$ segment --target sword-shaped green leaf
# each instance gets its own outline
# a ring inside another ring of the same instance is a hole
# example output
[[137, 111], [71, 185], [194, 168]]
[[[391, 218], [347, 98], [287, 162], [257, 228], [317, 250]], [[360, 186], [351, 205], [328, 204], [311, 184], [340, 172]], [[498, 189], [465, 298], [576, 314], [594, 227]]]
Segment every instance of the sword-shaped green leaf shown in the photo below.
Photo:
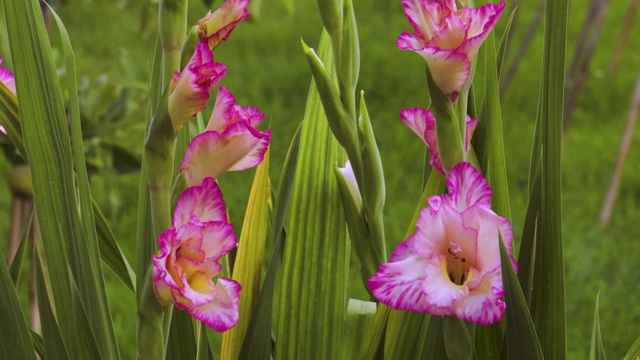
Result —
[[34, 348], [31, 341], [29, 329], [20, 305], [14, 285], [6, 265], [6, 260], [0, 248], [0, 319], [2, 319], [2, 326], [0, 326], [0, 357], [4, 359], [36, 359]]
[[591, 342], [590, 351], [590, 360], [606, 360], [604, 349], [602, 342], [602, 337], [600, 328], [599, 313], [599, 292], [596, 299], [594, 315], [594, 322], [593, 326]]
[[[346, 225], [337, 184], [333, 171], [334, 162], [342, 163], [346, 155], [331, 133], [316, 87], [311, 85], [303, 124], [298, 157], [298, 166], [295, 178], [288, 224], [287, 241], [285, 247], [276, 335], [276, 353], [279, 358], [295, 358], [302, 359], [319, 358], [334, 359], [338, 357], [339, 344], [342, 337], [348, 275], [349, 245], [346, 234]], [[330, 73], [334, 71], [334, 67], [327, 34], [323, 33], [319, 48], [320, 57]]]
[[263, 162], [257, 168], [250, 194], [244, 219], [231, 279], [238, 281], [242, 286], [242, 295], [239, 302], [239, 308], [240, 316], [238, 322], [234, 327], [223, 334], [222, 339], [221, 359], [237, 359], [240, 354], [245, 336], [251, 321], [251, 316], [257, 302], [260, 291], [260, 284], [264, 259], [266, 251], [266, 244], [270, 229], [270, 211], [272, 206], [271, 193], [271, 186], [269, 178], [269, 163], [270, 151], [266, 151]]

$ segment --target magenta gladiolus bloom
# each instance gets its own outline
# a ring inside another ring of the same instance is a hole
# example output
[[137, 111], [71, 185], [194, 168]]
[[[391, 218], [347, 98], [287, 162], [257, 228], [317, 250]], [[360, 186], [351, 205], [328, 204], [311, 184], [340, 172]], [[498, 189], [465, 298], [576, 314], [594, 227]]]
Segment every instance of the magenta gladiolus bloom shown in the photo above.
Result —
[[[14, 74], [9, 70], [5, 68], [1, 67], [0, 68], [0, 82], [2, 82], [14, 95], [16, 94]], [[0, 132], [1, 132], [6, 135], [6, 131], [2, 125], [0, 125]], [[0, 60], [0, 64], [1, 64], [3, 60], [1, 57]]]
[[405, 32], [400, 35], [396, 46], [402, 50], [412, 50], [419, 54], [426, 60], [435, 81], [444, 93], [446, 93], [454, 102], [469, 76], [471, 61], [486, 38], [497, 22], [505, 6], [503, 0], [499, 5], [487, 4], [478, 8], [457, 8], [456, 0], [402, 0], [404, 12], [415, 32], [411, 33]]
[[194, 317], [217, 331], [226, 331], [235, 325], [238, 320], [238, 303], [241, 286], [236, 281], [224, 278], [218, 278], [215, 284], [211, 279], [220, 273], [222, 267], [218, 260], [238, 245], [231, 226], [228, 222], [225, 207], [220, 190], [214, 179], [206, 178], [202, 185], [189, 188], [183, 192], [177, 204], [171, 229], [164, 231], [159, 238], [160, 252], [152, 258], [153, 266], [153, 276], [156, 294], [160, 302], [165, 306], [173, 302], [178, 308], [186, 310]]
[[223, 41], [227, 40], [228, 36], [239, 22], [249, 17], [249, 13], [246, 8], [250, 0], [227, 0], [219, 9], [212, 13], [211, 12], [205, 17], [198, 21], [199, 35], [202, 40], [208, 43], [210, 49], [213, 50]]
[[498, 241], [501, 237], [511, 257], [512, 265], [517, 269], [516, 263], [512, 256], [513, 233], [508, 220], [497, 215], [489, 208], [492, 192], [485, 179], [472, 165], [463, 162], [456, 165], [451, 171], [447, 179], [447, 184], [450, 194], [432, 196], [428, 199], [430, 206], [422, 210], [416, 225], [417, 231], [395, 248], [389, 263], [382, 264], [379, 271], [369, 281], [369, 289], [378, 300], [395, 309], [429, 313], [437, 316], [454, 315], [461, 319], [485, 325], [497, 322], [504, 313], [505, 304], [501, 299], [503, 291], [499, 245]]
[[[438, 171], [444, 176], [447, 176], [439, 154], [438, 143], [435, 118], [429, 108], [408, 108], [402, 110], [400, 116], [401, 120], [423, 140], [428, 146], [430, 154], [430, 165]], [[464, 146], [465, 154], [465, 160], [469, 147], [471, 138], [477, 124], [477, 120], [470, 118], [467, 114], [466, 123], [465, 142]]]
[[213, 55], [206, 44], [199, 43], [196, 47], [193, 55], [189, 62], [181, 73], [176, 72], [170, 84], [170, 94], [168, 104], [169, 112], [175, 131], [180, 129], [200, 112], [205, 109], [205, 105], [210, 96], [210, 92], [213, 87], [219, 83], [226, 73], [226, 65], [214, 62]]
[[255, 128], [263, 120], [264, 116], [257, 108], [240, 106], [235, 104], [235, 97], [224, 87], [220, 87], [212, 114], [205, 132], [195, 137], [187, 148], [180, 170], [184, 172], [185, 180], [189, 186], [199, 185], [205, 177], [211, 177], [216, 178], [221, 174], [227, 171], [243, 170], [256, 166], [261, 163], [269, 144], [271, 133], [270, 128], [263, 133]]

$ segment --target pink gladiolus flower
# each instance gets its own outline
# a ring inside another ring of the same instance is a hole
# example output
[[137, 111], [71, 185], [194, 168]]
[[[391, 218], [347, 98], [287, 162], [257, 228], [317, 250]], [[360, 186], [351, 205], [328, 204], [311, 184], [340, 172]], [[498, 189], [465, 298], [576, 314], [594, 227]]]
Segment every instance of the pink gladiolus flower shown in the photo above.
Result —
[[498, 321], [504, 313], [505, 305], [501, 299], [503, 291], [499, 245], [498, 241], [501, 236], [510, 255], [513, 266], [518, 269], [511, 251], [513, 233], [508, 220], [497, 215], [490, 209], [491, 190], [484, 178], [472, 165], [463, 162], [456, 165], [451, 171], [447, 179], [447, 184], [450, 194], [432, 196], [428, 199], [430, 206], [422, 210], [416, 225], [418, 231], [396, 247], [389, 263], [380, 265], [380, 271], [369, 280], [369, 288], [377, 299], [395, 309], [429, 313], [436, 316], [454, 315], [461, 319], [485, 325]]
[[226, 331], [235, 325], [239, 318], [238, 307], [239, 293], [241, 289], [240, 284], [233, 280], [220, 277], [214, 285], [212, 278], [220, 273], [222, 267], [218, 260], [237, 246], [236, 238], [227, 219], [225, 207], [220, 190], [214, 179], [206, 178], [202, 185], [186, 189], [178, 201], [173, 219], [172, 228], [163, 232], [159, 238], [160, 252], [152, 257], [154, 286], [159, 301], [165, 306], [173, 302], [178, 308], [186, 310], [194, 317], [217, 331]]
[[213, 55], [206, 44], [199, 43], [196, 47], [193, 55], [189, 62], [181, 73], [175, 73], [170, 85], [170, 94], [168, 104], [169, 112], [175, 131], [177, 131], [181, 128], [200, 112], [205, 109], [205, 105], [210, 96], [209, 92], [223, 78], [226, 73], [226, 65], [214, 62]]
[[[402, 110], [400, 116], [401, 120], [423, 140], [428, 146], [430, 154], [430, 165], [438, 171], [444, 176], [447, 176], [439, 154], [435, 117], [434, 117], [429, 108], [408, 108]], [[465, 161], [466, 159], [466, 154], [469, 148], [471, 138], [477, 124], [477, 120], [471, 118], [467, 115], [466, 121], [465, 144]]]
[[212, 13], [207, 14], [207, 16], [198, 21], [198, 33], [202, 41], [206, 41], [211, 50], [215, 49], [221, 42], [227, 40], [228, 36], [239, 22], [249, 17], [249, 13], [246, 8], [249, 0], [227, 0], [219, 9]]
[[[2, 82], [14, 95], [16, 94], [14, 74], [9, 70], [5, 68], [1, 67], [0, 68], [0, 82]], [[6, 135], [6, 131], [2, 125], [0, 125], [0, 132]], [[1, 57], [0, 60], [0, 64], [1, 64], [3, 60]]]
[[454, 102], [469, 76], [471, 61], [486, 38], [497, 22], [505, 6], [504, 1], [497, 5], [487, 4], [478, 8], [467, 8], [457, 9], [456, 0], [402, 0], [404, 11], [415, 33], [403, 32], [398, 38], [397, 47], [402, 50], [411, 50], [421, 55], [426, 61], [435, 81], [444, 93]]
[[236, 106], [234, 96], [224, 87], [219, 88], [214, 109], [205, 132], [195, 137], [187, 148], [180, 170], [184, 172], [186, 181], [189, 186], [199, 185], [205, 177], [211, 177], [216, 178], [221, 174], [227, 171], [234, 171], [247, 169], [256, 166], [262, 162], [270, 140], [271, 129], [261, 132], [255, 128], [263, 120], [264, 116], [257, 108]]

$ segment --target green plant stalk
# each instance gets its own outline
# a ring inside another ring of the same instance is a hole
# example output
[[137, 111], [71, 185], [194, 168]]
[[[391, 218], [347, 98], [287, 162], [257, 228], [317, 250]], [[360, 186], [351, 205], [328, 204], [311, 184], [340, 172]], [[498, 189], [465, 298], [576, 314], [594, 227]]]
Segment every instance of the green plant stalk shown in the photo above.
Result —
[[180, 71], [181, 50], [186, 32], [188, 0], [160, 0], [159, 9], [159, 27], [163, 53], [163, 85], [167, 84], [173, 76], [175, 71]]

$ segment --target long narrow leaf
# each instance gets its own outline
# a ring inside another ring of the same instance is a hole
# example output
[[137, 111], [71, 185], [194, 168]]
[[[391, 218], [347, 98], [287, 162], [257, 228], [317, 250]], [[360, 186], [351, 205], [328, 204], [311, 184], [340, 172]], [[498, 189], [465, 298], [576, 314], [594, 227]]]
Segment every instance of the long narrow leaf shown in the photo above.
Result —
[[590, 351], [590, 360], [606, 360], [604, 349], [602, 342], [602, 337], [600, 328], [599, 311], [599, 292], [596, 299], [594, 315], [594, 322], [593, 326], [591, 342]]
[[568, 0], [547, 1], [545, 12], [544, 46], [538, 124], [542, 150], [542, 195], [539, 231], [540, 236], [538, 241], [531, 307], [531, 313], [538, 335], [544, 356], [551, 359], [562, 359], [566, 357], [566, 339], [563, 248], [562, 231], [561, 154], [563, 111], [563, 102], [568, 4]]
[[288, 213], [298, 161], [297, 162], [302, 124], [294, 135], [283, 166], [274, 212], [274, 220], [272, 230], [273, 248], [270, 262], [244, 341], [239, 359], [262, 359], [267, 360], [271, 359], [272, 345], [271, 328], [276, 275], [282, 261], [285, 236], [284, 226]]
[[85, 306], [90, 326], [97, 339], [101, 355], [106, 358], [115, 359], [119, 358], [115, 335], [107, 298], [104, 279], [101, 266], [97, 235], [84, 153], [74, 55], [69, 37], [65, 27], [58, 15], [50, 8], [51, 13], [56, 22], [61, 40], [65, 62], [69, 101], [72, 140], [72, 151], [74, 158], [74, 168], [76, 172], [80, 217], [84, 231], [84, 238], [72, 243], [70, 248], [75, 256], [71, 258], [71, 267], [74, 273], [82, 301]]
[[43, 337], [43, 346], [48, 357], [52, 359], [70, 359], [69, 355], [62, 338], [52, 307], [46, 287], [42, 268], [39, 261], [35, 261], [35, 273], [37, 293], [38, 307], [42, 329]]
[[20, 244], [15, 254], [12, 262], [9, 269], [12, 280], [14, 284], [18, 284], [22, 266], [23, 261], [25, 256], [26, 250], [29, 246], [30, 242], [30, 238], [32, 235], [32, 227], [34, 212], [32, 212], [29, 218], [29, 220], [25, 225], [24, 231], [21, 240]]
[[263, 262], [265, 256], [267, 239], [270, 228], [271, 188], [269, 177], [269, 163], [270, 151], [268, 150], [265, 155], [262, 163], [258, 166], [251, 190], [243, 223], [238, 249], [232, 274], [232, 278], [242, 284], [242, 296], [239, 301], [240, 315], [238, 322], [233, 328], [223, 334], [221, 355], [221, 359], [237, 359], [241, 351], [244, 338], [250, 324], [252, 313], [258, 299]]
[[506, 306], [507, 329], [506, 334], [506, 343], [508, 354], [508, 359], [543, 359], [542, 354], [538, 340], [525, 299], [519, 284], [504, 243], [500, 239], [500, 254]]
[[197, 354], [196, 335], [194, 331], [193, 319], [189, 313], [180, 309], [174, 308], [171, 314], [171, 324], [169, 330], [169, 334], [166, 355], [166, 359], [177, 359], [181, 358], [188, 359], [195, 359]]
[[[342, 209], [338, 187], [333, 171], [334, 162], [344, 162], [344, 152], [331, 133], [316, 87], [311, 85], [300, 143], [299, 162], [295, 178], [288, 224], [287, 242], [285, 248], [277, 325], [276, 350], [277, 357], [306, 359], [313, 358], [336, 359], [341, 337], [346, 303], [346, 291], [349, 254], [345, 219]], [[319, 45], [319, 55], [330, 73], [333, 67], [328, 36], [324, 32]]]
[[72, 159], [72, 154], [62, 96], [51, 50], [38, 1], [8, 0], [4, 4], [16, 80], [22, 129], [31, 171], [34, 194], [42, 236], [42, 240], [60, 332], [71, 357], [80, 359], [92, 357], [90, 347], [78, 322], [86, 315], [73, 297], [67, 251], [71, 246], [85, 240], [84, 230], [78, 213]]
[[0, 326], [0, 354], [2, 359], [35, 359], [36, 357], [29, 333], [29, 329], [20, 306], [16, 291], [10, 275], [6, 265], [6, 260], [0, 248], [0, 319], [2, 319], [2, 326]]

